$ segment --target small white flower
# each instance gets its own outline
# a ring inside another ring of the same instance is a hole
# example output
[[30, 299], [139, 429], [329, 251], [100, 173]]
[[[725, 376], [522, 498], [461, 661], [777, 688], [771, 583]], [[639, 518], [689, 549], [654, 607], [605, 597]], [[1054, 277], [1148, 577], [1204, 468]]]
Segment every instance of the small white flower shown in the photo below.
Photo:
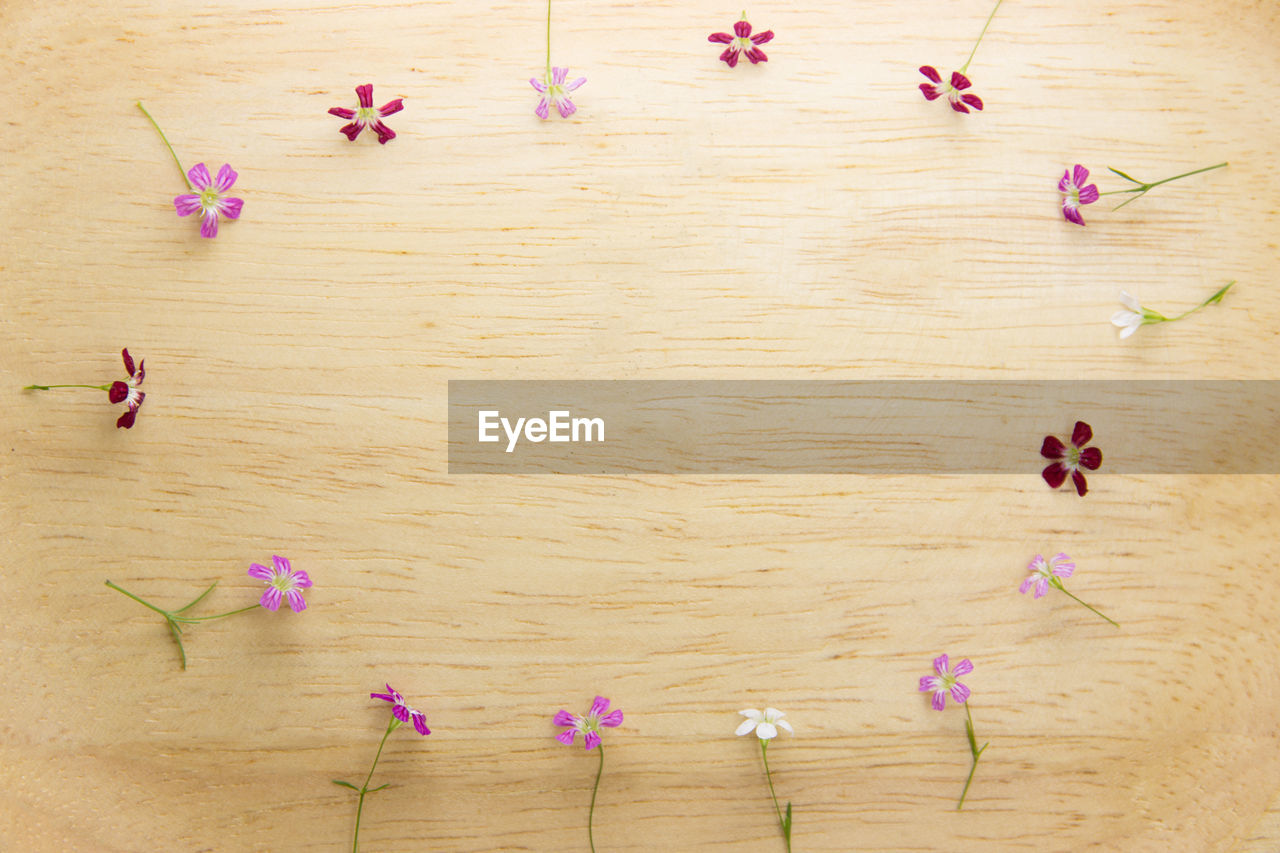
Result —
[[1142, 325], [1147, 322], [1146, 312], [1136, 298], [1126, 291], [1121, 291], [1121, 301], [1126, 310], [1116, 312], [1111, 318], [1111, 322], [1122, 330], [1119, 335], [1121, 339], [1129, 337]]
[[790, 733], [795, 734], [789, 722], [782, 719], [786, 714], [773, 708], [766, 708], [763, 712], [755, 709], [742, 710], [738, 713], [747, 718], [740, 724], [735, 733], [739, 736], [745, 735], [754, 729], [758, 738], [762, 740], [770, 740], [778, 735], [778, 728], [784, 729]]

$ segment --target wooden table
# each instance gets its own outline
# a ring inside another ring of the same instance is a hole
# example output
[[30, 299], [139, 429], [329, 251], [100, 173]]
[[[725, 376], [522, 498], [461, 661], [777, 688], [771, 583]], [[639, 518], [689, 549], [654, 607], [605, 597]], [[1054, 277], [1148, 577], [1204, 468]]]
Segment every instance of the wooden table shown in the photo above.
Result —
[[[796, 851], [1273, 851], [1280, 848], [1276, 562], [1280, 477], [1095, 474], [1087, 498], [1047, 489], [1034, 462], [1024, 476], [449, 476], [445, 448], [447, 380], [495, 378], [1274, 378], [1276, 374], [1280, 7], [1270, 0], [1173, 3], [1009, 2], [998, 13], [968, 72], [987, 109], [967, 117], [919, 97], [917, 65], [962, 63], [990, 8], [985, 2], [818, 2], [749, 8], [754, 25], [775, 30], [767, 65], [727, 68], [706, 34], [731, 28], [740, 7], [697, 0], [638, 5], [557, 0], [553, 58], [587, 77], [573, 119], [539, 122], [527, 78], [543, 69], [544, 10], [536, 3], [7, 2], [0, 11], [9, 80], [3, 181], [5, 602], [1, 848], [10, 851], [336, 851], [349, 848], [356, 798], [329, 780], [364, 778], [389, 710], [367, 695], [389, 682], [428, 715], [431, 737], [400, 730], [388, 741], [361, 830], [366, 851], [582, 850], [595, 757], [555, 743], [551, 716], [606, 694], [627, 718], [612, 731], [595, 823], [599, 851], [782, 851], [755, 742], [733, 736], [739, 708], [778, 706], [796, 726], [769, 753], [779, 797], [794, 802]], [[244, 572], [280, 553], [315, 579], [305, 614], [255, 612], [189, 630], [185, 673], [160, 618], [102, 585], [107, 578], [157, 602], [177, 605], [217, 579], [206, 613], [252, 605], [262, 587]], [[144, 100], [186, 164], [234, 165], [245, 214], [208, 241], [171, 206], [183, 183], [136, 100]], [[1221, 161], [1231, 167], [1168, 185], [1118, 212], [1092, 204], [1086, 229], [1063, 222], [1055, 183], [1066, 165], [1086, 163], [1103, 190], [1121, 187], [1108, 164], [1150, 180]], [[915, 684], [939, 652], [974, 660], [971, 706], [979, 738], [989, 740], [963, 813], [953, 808], [969, 764], [960, 710], [934, 713]], [[121, 346], [147, 361], [146, 400], [134, 430], [119, 430], [100, 391], [20, 392], [23, 384], [115, 381]], [[1039, 601], [1016, 594], [1029, 557], [1064, 550], [1081, 566], [1068, 587], [1121, 622], [1118, 631], [1057, 593]], [[1122, 288], [1172, 314], [1236, 279], [1224, 304], [1120, 342], [1108, 321]], [[392, 143], [344, 139], [329, 106], [354, 106], [354, 86], [370, 82], [377, 103], [403, 96]]]

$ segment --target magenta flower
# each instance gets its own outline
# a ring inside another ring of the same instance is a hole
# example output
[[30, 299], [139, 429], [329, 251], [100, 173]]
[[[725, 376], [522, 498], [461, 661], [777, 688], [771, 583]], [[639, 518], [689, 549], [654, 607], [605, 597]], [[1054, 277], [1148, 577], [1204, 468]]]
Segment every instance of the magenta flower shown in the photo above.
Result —
[[1086, 184], [1090, 173], [1083, 165], [1077, 164], [1071, 169], [1065, 170], [1057, 188], [1063, 194], [1062, 203], [1063, 215], [1066, 220], [1082, 226], [1086, 225], [1079, 209], [1081, 205], [1095, 203], [1099, 198], [1099, 192], [1095, 184]]
[[549, 106], [554, 105], [562, 118], [567, 118], [575, 113], [577, 109], [569, 97], [569, 93], [573, 92], [586, 82], [586, 77], [579, 77], [571, 83], [566, 83], [568, 76], [568, 67], [555, 67], [550, 69], [549, 77], [542, 80], [530, 78], [530, 84], [541, 96], [535, 108], [535, 114], [541, 119], [549, 119]]
[[138, 411], [145, 397], [145, 393], [138, 388], [143, 381], [145, 373], [145, 360], [138, 363], [136, 371], [133, 359], [126, 348], [122, 350], [123, 363], [130, 378], [126, 381], [114, 381], [108, 391], [110, 403], [126, 402], [127, 411], [120, 416], [116, 423], [117, 427], [129, 429], [134, 425]]
[[403, 696], [388, 685], [386, 685], [387, 694], [371, 693], [370, 697], [393, 703], [392, 713], [394, 717], [402, 723], [412, 720], [414, 728], [422, 736], [430, 735], [430, 731], [426, 724], [425, 715], [421, 712], [411, 708], [406, 704]]
[[371, 127], [378, 136], [378, 142], [384, 145], [396, 136], [395, 132], [385, 125], [380, 119], [403, 110], [403, 99], [397, 98], [378, 108], [373, 107], [372, 93], [373, 84], [366, 84], [356, 87], [359, 106], [356, 110], [340, 107], [329, 108], [328, 112], [333, 115], [351, 121], [339, 130], [353, 142], [366, 127]]
[[968, 114], [970, 106], [979, 111], [983, 111], [983, 103], [979, 96], [963, 92], [971, 87], [971, 81], [959, 71], [953, 71], [948, 84], [943, 85], [941, 75], [933, 66], [920, 66], [919, 71], [928, 78], [931, 82], [918, 86], [926, 99], [932, 101], [945, 95], [954, 111]]
[[945, 707], [947, 692], [951, 695], [955, 702], [964, 704], [970, 695], [970, 689], [956, 679], [973, 671], [974, 667], [968, 659], [964, 659], [957, 663], [953, 670], [949, 669], [949, 655], [942, 654], [932, 662], [937, 675], [921, 677], [919, 683], [919, 692], [933, 692], [932, 707], [941, 712]]
[[1084, 496], [1087, 492], [1087, 483], [1084, 475], [1080, 469], [1097, 470], [1102, 463], [1102, 452], [1097, 447], [1086, 447], [1093, 437], [1091, 426], [1083, 421], [1077, 421], [1073, 430], [1070, 447], [1054, 436], [1045, 436], [1040, 453], [1043, 457], [1054, 461], [1042, 471], [1042, 476], [1052, 489], [1060, 488], [1069, 474], [1079, 496]]
[[564, 710], [558, 711], [553, 720], [554, 725], [569, 727], [566, 730], [556, 735], [556, 740], [566, 745], [573, 745], [577, 733], [583, 733], [585, 749], [590, 750], [601, 743], [600, 727], [618, 727], [623, 721], [623, 713], [619, 710], [609, 711], [610, 700], [604, 697], [596, 696], [588, 713], [584, 716], [576, 715]]
[[183, 194], [173, 199], [178, 216], [184, 217], [199, 211], [202, 218], [200, 233], [202, 237], [213, 238], [217, 237], [219, 216], [234, 220], [240, 217], [243, 204], [242, 199], [223, 196], [234, 184], [238, 175], [229, 165], [223, 164], [215, 182], [204, 163], [199, 163], [187, 172], [192, 189], [197, 190], [199, 194]]
[[753, 35], [751, 25], [747, 20], [744, 12], [743, 18], [734, 24], [734, 34], [720, 32], [711, 34], [708, 38], [709, 42], [728, 45], [718, 58], [732, 68], [738, 64], [740, 54], [744, 53], [752, 64], [767, 62], [768, 57], [758, 46], [772, 40], [774, 36], [773, 30], [769, 30]]
[[291, 608], [295, 612], [301, 612], [307, 608], [300, 589], [310, 588], [313, 584], [307, 572], [292, 570], [289, 559], [273, 554], [273, 569], [259, 564], [252, 564], [247, 575], [267, 581], [268, 586], [260, 600], [260, 606], [275, 612], [281, 603], [282, 595], [287, 597]]
[[1036, 555], [1028, 566], [1029, 576], [1021, 583], [1019, 590], [1023, 595], [1034, 587], [1034, 598], [1038, 599], [1046, 594], [1052, 578], [1066, 578], [1071, 576], [1075, 569], [1075, 565], [1066, 554], [1060, 552], [1047, 561], [1040, 555]]

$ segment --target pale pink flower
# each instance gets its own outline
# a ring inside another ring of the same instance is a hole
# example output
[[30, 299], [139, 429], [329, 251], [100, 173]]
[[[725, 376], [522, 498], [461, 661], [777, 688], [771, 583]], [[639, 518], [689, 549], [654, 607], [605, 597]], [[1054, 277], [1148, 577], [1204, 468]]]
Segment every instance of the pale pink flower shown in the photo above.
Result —
[[958, 677], [971, 673], [974, 668], [969, 659], [964, 659], [957, 663], [954, 669], [950, 669], [948, 655], [942, 654], [932, 662], [937, 675], [921, 677], [919, 683], [919, 692], [933, 692], [932, 707], [939, 712], [945, 708], [946, 696], [949, 692], [955, 702], [964, 704], [970, 695], [970, 689], [958, 681]]
[[281, 603], [282, 596], [286, 596], [293, 612], [301, 612], [307, 608], [300, 589], [310, 588], [313, 584], [306, 571], [293, 570], [288, 559], [277, 555], [273, 555], [273, 567], [269, 568], [259, 564], [252, 564], [248, 572], [250, 576], [266, 581], [268, 587], [264, 592], [260, 600], [261, 606], [275, 612]]
[[1040, 555], [1036, 555], [1028, 566], [1029, 575], [1020, 586], [1019, 591], [1024, 594], [1034, 587], [1033, 597], [1037, 599], [1043, 596], [1047, 593], [1052, 578], [1066, 578], [1071, 576], [1075, 569], [1075, 565], [1066, 554], [1060, 552], [1048, 560]]
[[623, 713], [619, 710], [609, 711], [610, 700], [604, 697], [596, 696], [588, 713], [584, 716], [574, 714], [562, 709], [554, 715], [553, 723], [558, 726], [567, 726], [568, 728], [555, 736], [556, 740], [566, 745], [573, 745], [577, 733], [581, 732], [584, 736], [585, 747], [588, 751], [601, 743], [600, 727], [618, 727], [623, 721]]
[[242, 199], [224, 196], [234, 184], [238, 175], [229, 165], [223, 164], [215, 182], [204, 163], [200, 163], [188, 170], [188, 178], [192, 187], [199, 194], [185, 194], [175, 197], [174, 202], [178, 215], [183, 217], [199, 212], [202, 218], [200, 233], [203, 238], [217, 237], [219, 216], [234, 220], [240, 217], [243, 204]]
[[535, 114], [541, 119], [547, 119], [549, 115], [549, 106], [554, 105], [562, 118], [567, 118], [576, 112], [577, 108], [569, 97], [569, 93], [573, 92], [586, 82], [586, 77], [580, 77], [568, 84], [568, 67], [552, 67], [549, 79], [530, 78], [530, 85], [542, 95], [535, 108]]

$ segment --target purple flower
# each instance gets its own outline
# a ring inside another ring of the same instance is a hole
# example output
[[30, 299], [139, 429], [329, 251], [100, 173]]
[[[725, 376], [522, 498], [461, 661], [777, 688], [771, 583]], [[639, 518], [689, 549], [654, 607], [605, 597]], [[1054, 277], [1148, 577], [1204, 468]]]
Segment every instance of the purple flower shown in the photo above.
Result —
[[1019, 591], [1024, 594], [1034, 587], [1034, 598], [1038, 599], [1046, 594], [1052, 578], [1066, 578], [1071, 576], [1075, 569], [1075, 565], [1066, 554], [1060, 552], [1047, 561], [1040, 555], [1036, 555], [1028, 566], [1029, 575], [1020, 586]]
[[1095, 184], [1086, 185], [1089, 175], [1089, 170], [1077, 163], [1072, 169], [1065, 170], [1058, 187], [1063, 196], [1062, 203], [1063, 215], [1066, 220], [1082, 226], [1086, 225], [1079, 209], [1080, 205], [1095, 203], [1099, 198], [1099, 192]]
[[533, 78], [529, 81], [533, 88], [542, 95], [535, 108], [535, 114], [541, 119], [547, 119], [549, 115], [549, 106], [554, 104], [562, 118], [567, 118], [578, 110], [568, 95], [586, 82], [586, 77], [580, 77], [567, 84], [568, 67], [552, 67], [549, 81]]
[[596, 696], [586, 717], [577, 715], [564, 710], [558, 711], [553, 720], [554, 725], [570, 727], [555, 736], [558, 741], [566, 745], [572, 745], [578, 731], [584, 734], [585, 747], [588, 751], [601, 743], [599, 731], [600, 727], [618, 727], [623, 721], [623, 713], [619, 710], [609, 711], [610, 700], [604, 697]]
[[937, 675], [920, 677], [919, 692], [933, 692], [932, 707], [939, 712], [945, 708], [946, 696], [948, 691], [955, 702], [964, 704], [971, 694], [969, 688], [959, 682], [958, 677], [972, 672], [974, 667], [967, 658], [958, 662], [953, 670], [949, 670], [949, 660], [947, 654], [942, 654], [932, 662]]
[[1087, 484], [1084, 474], [1078, 469], [1083, 468], [1091, 471], [1099, 468], [1102, 461], [1102, 451], [1095, 447], [1086, 447], [1093, 437], [1090, 425], [1082, 421], [1077, 421], [1073, 430], [1070, 447], [1054, 436], [1045, 436], [1040, 453], [1044, 458], [1056, 460], [1042, 471], [1042, 476], [1051, 488], [1060, 488], [1069, 474], [1079, 496], [1084, 496], [1087, 492]]
[[709, 42], [728, 45], [718, 58], [732, 68], [738, 64], [740, 54], [744, 53], [751, 63], [767, 62], [768, 57], [758, 46], [772, 40], [774, 36], [773, 30], [769, 30], [753, 35], [751, 25], [747, 20], [744, 12], [743, 18], [734, 24], [734, 34], [720, 32], [711, 34], [708, 38]]
[[189, 169], [188, 178], [193, 189], [197, 190], [199, 194], [186, 194], [175, 197], [174, 202], [178, 215], [184, 217], [199, 211], [202, 217], [201, 237], [212, 238], [217, 237], [219, 216], [224, 216], [229, 219], [239, 219], [244, 201], [238, 198], [222, 197], [234, 184], [238, 175], [229, 165], [223, 164], [215, 182], [203, 162]]
[[130, 428], [134, 425], [138, 411], [145, 397], [145, 393], [138, 388], [143, 381], [145, 373], [145, 360], [138, 363], [136, 371], [133, 359], [126, 348], [122, 350], [123, 363], [130, 378], [126, 381], [114, 381], [108, 390], [110, 403], [125, 402], [128, 410], [119, 417], [116, 424], [118, 428]]
[[426, 724], [425, 715], [421, 712], [411, 708], [406, 704], [403, 696], [387, 684], [387, 694], [371, 693], [370, 697], [394, 703], [392, 713], [395, 719], [403, 723], [412, 720], [414, 728], [422, 736], [430, 735], [430, 731]]
[[329, 108], [329, 113], [351, 122], [339, 130], [353, 142], [366, 127], [371, 127], [378, 136], [378, 142], [384, 145], [397, 135], [380, 119], [403, 110], [403, 99], [397, 98], [378, 108], [373, 107], [372, 93], [373, 84], [366, 84], [356, 87], [359, 106], [356, 110], [340, 107]]
[[268, 586], [260, 600], [261, 606], [275, 612], [280, 604], [282, 595], [287, 596], [291, 609], [295, 612], [301, 612], [307, 608], [300, 589], [310, 588], [313, 584], [306, 571], [293, 571], [289, 559], [273, 554], [274, 568], [268, 568], [259, 564], [252, 564], [247, 575], [267, 581]]
[[952, 71], [949, 84], [943, 85], [941, 75], [934, 67], [925, 65], [919, 68], [920, 72], [931, 81], [918, 87], [929, 102], [946, 95], [953, 110], [966, 114], [970, 112], [969, 107], [982, 111], [984, 102], [976, 95], [962, 92], [972, 87], [971, 81], [963, 74], [958, 71]]

